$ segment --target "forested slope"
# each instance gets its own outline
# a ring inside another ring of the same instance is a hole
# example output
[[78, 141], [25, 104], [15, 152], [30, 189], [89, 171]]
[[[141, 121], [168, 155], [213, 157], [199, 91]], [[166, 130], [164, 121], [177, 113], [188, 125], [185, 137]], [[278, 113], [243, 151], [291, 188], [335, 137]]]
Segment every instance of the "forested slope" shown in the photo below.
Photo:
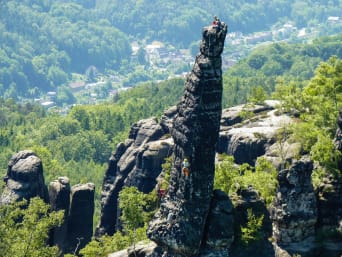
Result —
[[316, 25], [326, 21], [329, 16], [338, 16], [342, 6], [342, 2], [337, 0], [333, 1], [296, 0], [286, 1], [281, 0], [263, 1], [229, 1], [219, 0], [214, 2], [206, 0], [200, 1], [166, 1], [162, 0], [154, 1], [141, 0], [137, 1], [81, 0], [42, 0], [11, 0], [1, 2], [0, 9], [0, 94], [8, 98], [28, 98], [39, 97], [42, 93], [56, 89], [70, 81], [73, 73], [85, 74], [92, 66], [108, 75], [118, 72], [122, 75], [126, 75], [134, 69], [131, 57], [131, 42], [135, 41], [149, 43], [155, 40], [160, 40], [167, 44], [172, 44], [178, 48], [188, 48], [191, 43], [196, 41], [198, 33], [202, 27], [210, 23], [213, 15], [217, 15], [229, 25], [229, 31], [248, 33], [263, 30], [269, 30], [273, 24], [282, 24], [287, 21], [291, 21], [299, 28], [306, 26]]
[[342, 59], [342, 47], [341, 43], [342, 38], [342, 34], [329, 37], [322, 37], [315, 40], [310, 44], [300, 44], [278, 43], [256, 48], [250, 55], [243, 59], [224, 74], [224, 84], [225, 92], [223, 96], [223, 105], [227, 107], [247, 102], [246, 101], [262, 90], [266, 97], [271, 94], [275, 89], [277, 85], [289, 84], [294, 83], [300, 88], [308, 82], [312, 77], [316, 68], [321, 61], [326, 61], [334, 55]]

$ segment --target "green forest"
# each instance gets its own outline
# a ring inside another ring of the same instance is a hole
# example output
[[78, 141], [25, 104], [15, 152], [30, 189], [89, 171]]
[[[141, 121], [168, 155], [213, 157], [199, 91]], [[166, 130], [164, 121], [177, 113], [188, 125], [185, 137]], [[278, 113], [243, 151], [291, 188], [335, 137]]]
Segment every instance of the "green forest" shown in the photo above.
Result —
[[[268, 29], [277, 24], [292, 21], [299, 27], [316, 25], [326, 20], [328, 16], [338, 16], [342, 7], [342, 0], [281, 0], [261, 1], [252, 0], [234, 1], [171, 1], [64, 0], [8, 0], [0, 3], [0, 178], [7, 172], [7, 164], [12, 155], [20, 150], [31, 149], [42, 159], [46, 184], [60, 176], [69, 176], [71, 185], [92, 181], [96, 186], [95, 225], [100, 215], [100, 190], [108, 159], [118, 143], [126, 139], [130, 128], [138, 120], [153, 116], [160, 118], [164, 110], [178, 102], [184, 90], [184, 79], [175, 78], [160, 82], [150, 81], [135, 85], [132, 89], [115, 94], [111, 99], [96, 105], [75, 105], [65, 114], [47, 110], [33, 101], [20, 101], [39, 97], [45, 92], [58, 90], [61, 104], [72, 104], [76, 101], [67, 84], [79, 76], [92, 80], [94, 67], [106, 75], [128, 74], [135, 71], [131, 45], [132, 41], [147, 42], [159, 40], [180, 48], [188, 48], [199, 39], [201, 28], [209, 23], [215, 14], [228, 23], [230, 31], [249, 33]], [[298, 121], [284, 132], [285, 139], [300, 142], [302, 154], [308, 154], [318, 164], [313, 176], [315, 187], [328, 174], [333, 176], [340, 174], [335, 165], [342, 155], [334, 150], [333, 139], [335, 135], [338, 111], [342, 106], [342, 33], [314, 39], [308, 44], [280, 42], [256, 48], [245, 58], [241, 59], [223, 74], [223, 108], [241, 104], [256, 104], [268, 99], [281, 100], [280, 110], [296, 117]], [[0, 207], [0, 256], [56, 256], [57, 247], [47, 247], [45, 243], [50, 229], [61, 223], [62, 213], [50, 213], [47, 206], [38, 199], [33, 199], [27, 209], [22, 208], [25, 202]], [[145, 238], [146, 225], [156, 207], [155, 191], [146, 196], [132, 188], [127, 188], [122, 194], [123, 219], [125, 223], [124, 231], [93, 241], [80, 252], [86, 257], [104, 256]], [[275, 171], [266, 160], [260, 159], [256, 168], [248, 165], [235, 166], [232, 156], [220, 156], [221, 163], [216, 167], [215, 187], [231, 195], [238, 189], [253, 184], [268, 204], [272, 201], [276, 186]], [[143, 76], [149, 78], [143, 68], [131, 76]], [[248, 229], [241, 239], [249, 241]], [[31, 231], [35, 231], [30, 242], [26, 240]], [[166, 159], [164, 170], [171, 167]], [[4, 183], [0, 181], [0, 194]]]
[[297, 0], [286, 1], [280, 0], [267, 1], [267, 5], [262, 1], [188, 1], [146, 1], [72, 0], [68, 1], [36, 0], [11, 0], [2, 2], [0, 6], [0, 94], [6, 98], [20, 99], [25, 98], [37, 98], [49, 91], [56, 91], [63, 86], [60, 104], [68, 104], [76, 102], [70, 95], [70, 89], [65, 85], [82, 75], [86, 79], [93, 79], [92, 71], [96, 70], [108, 76], [120, 74], [125, 77], [131, 73], [140, 80], [152, 79], [141, 71], [135, 71], [136, 61], [131, 58], [132, 51], [131, 43], [135, 41], [148, 43], [157, 40], [173, 45], [177, 48], [188, 48], [197, 44], [199, 34], [202, 27], [209, 24], [214, 14], [218, 15], [228, 24], [231, 32], [253, 33], [257, 31], [268, 30], [273, 26], [289, 21], [293, 22], [298, 28], [316, 25], [326, 21], [329, 16], [337, 16], [342, 6], [342, 2], [337, 0], [331, 1]]
[[314, 75], [315, 70], [321, 61], [327, 61], [333, 55], [342, 58], [342, 47], [341, 43], [342, 38], [342, 34], [338, 34], [330, 37], [321, 37], [315, 40], [310, 44], [297, 44], [279, 43], [257, 48], [253, 51], [224, 74], [224, 86], [223, 105], [226, 107], [232, 106], [246, 102], [256, 90], [262, 88], [266, 95], [270, 95], [275, 89], [278, 84], [290, 84], [295, 81], [297, 87], [302, 88]]

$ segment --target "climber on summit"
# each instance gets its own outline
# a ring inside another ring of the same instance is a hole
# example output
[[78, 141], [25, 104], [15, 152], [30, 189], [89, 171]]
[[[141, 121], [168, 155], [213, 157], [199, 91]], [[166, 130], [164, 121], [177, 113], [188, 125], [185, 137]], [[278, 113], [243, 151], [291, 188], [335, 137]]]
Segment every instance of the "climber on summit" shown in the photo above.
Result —
[[215, 26], [217, 25], [218, 18], [215, 14], [213, 21], [212, 20], [212, 25]]
[[189, 175], [189, 169], [190, 165], [186, 157], [183, 161], [182, 166], [182, 171], [185, 175], [187, 178]]
[[217, 30], [218, 31], [222, 29], [222, 24], [219, 18], [218, 18], [215, 14], [214, 19], [212, 23], [212, 26], [216, 28]]

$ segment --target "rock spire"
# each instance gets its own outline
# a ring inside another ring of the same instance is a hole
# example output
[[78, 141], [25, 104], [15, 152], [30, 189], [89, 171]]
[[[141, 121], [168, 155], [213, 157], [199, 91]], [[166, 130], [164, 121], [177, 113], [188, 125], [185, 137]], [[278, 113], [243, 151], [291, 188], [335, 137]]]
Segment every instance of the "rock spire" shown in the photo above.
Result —
[[215, 150], [218, 139], [221, 115], [222, 81], [221, 56], [227, 31], [227, 25], [223, 23], [221, 27], [209, 26], [203, 29], [200, 52], [197, 56], [191, 72], [187, 78], [183, 96], [177, 107], [177, 112], [173, 122], [173, 127], [171, 133], [174, 141], [173, 162], [167, 195], [161, 205], [160, 209], [150, 224], [147, 233], [149, 238], [161, 246], [168, 248], [170, 252], [182, 254], [189, 256], [196, 255], [199, 251], [202, 243], [207, 218], [213, 193], [213, 184], [215, 165]]

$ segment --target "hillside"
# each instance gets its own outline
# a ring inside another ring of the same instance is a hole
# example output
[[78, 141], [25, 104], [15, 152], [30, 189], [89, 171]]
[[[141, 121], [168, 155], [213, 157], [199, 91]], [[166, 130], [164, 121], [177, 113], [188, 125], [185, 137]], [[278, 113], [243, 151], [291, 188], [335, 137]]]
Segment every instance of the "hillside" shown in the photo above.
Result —
[[342, 59], [342, 47], [340, 43], [342, 39], [342, 33], [337, 35], [328, 37], [321, 37], [316, 39], [310, 44], [305, 44], [277, 43], [259, 47], [253, 50], [247, 57], [242, 59], [235, 65], [225, 72], [224, 77], [224, 86], [225, 92], [223, 95], [223, 105], [227, 107], [243, 103], [253, 98], [256, 94], [260, 93], [269, 96], [274, 92], [277, 86], [296, 83], [296, 87], [303, 87], [314, 76], [314, 72], [321, 61], [326, 61], [334, 55]]
[[[272, 26], [289, 21], [299, 28], [315, 26], [321, 26], [321, 34], [332, 34], [336, 32], [329, 27], [325, 28], [328, 17], [338, 17], [341, 1], [282, 1], [278, 0], [268, 1], [267, 5], [260, 1], [189, 1], [131, 1], [83, 0], [67, 1], [9, 0], [0, 5], [0, 35], [0, 94], [7, 98], [20, 99], [42, 98], [48, 91], [58, 92], [56, 101], [59, 105], [75, 103], [74, 93], [68, 86], [70, 82], [104, 82], [105, 86], [103, 95], [107, 95], [117, 80], [122, 84], [131, 86], [140, 81], [166, 79], [172, 71], [154, 70], [147, 62], [144, 48], [133, 54], [132, 42], [145, 45], [157, 40], [162, 41], [166, 47], [179, 50], [197, 46], [196, 36], [203, 26], [210, 23], [214, 14], [219, 15], [229, 26], [229, 31], [247, 33], [265, 30], [269, 30]], [[178, 67], [166, 66], [171, 70], [187, 70], [183, 63]]]

